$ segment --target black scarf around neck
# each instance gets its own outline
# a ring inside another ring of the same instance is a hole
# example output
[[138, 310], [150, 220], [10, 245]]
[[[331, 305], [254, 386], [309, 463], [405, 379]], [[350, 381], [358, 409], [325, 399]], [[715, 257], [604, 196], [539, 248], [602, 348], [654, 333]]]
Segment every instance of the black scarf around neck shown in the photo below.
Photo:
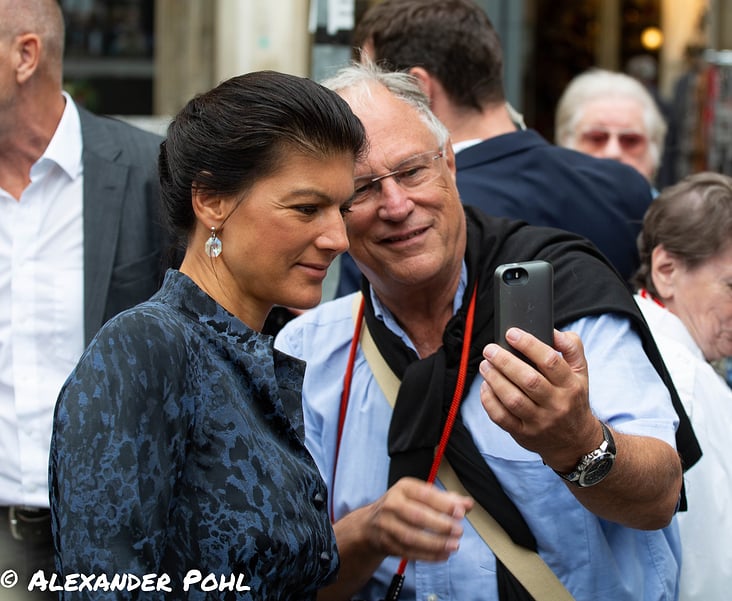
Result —
[[[456, 384], [468, 303], [477, 279], [477, 300], [464, 397], [476, 375], [485, 345], [494, 341], [493, 271], [499, 264], [541, 259], [552, 262], [555, 275], [554, 295], [555, 326], [559, 328], [581, 317], [613, 312], [628, 317], [641, 338], [647, 355], [669, 389], [680, 423], [677, 433], [677, 447], [686, 469], [699, 460], [701, 452], [689, 421], [647, 326], [627, 286], [601, 253], [585, 240], [563, 230], [531, 227], [522, 222], [487, 216], [466, 206], [467, 230], [466, 260], [468, 279], [462, 306], [448, 323], [443, 335], [443, 346], [431, 356], [421, 359], [375, 316], [367, 280], [363, 281], [366, 323], [379, 351], [401, 382], [390, 425], [388, 439], [390, 458], [389, 486], [405, 475], [427, 479]], [[489, 466], [483, 459], [459, 413], [446, 449], [446, 456], [467, 490], [501, 525], [516, 543], [536, 551], [536, 542], [520, 511], [505, 493]], [[532, 598], [499, 562], [499, 593], [502, 600], [527, 600]]]

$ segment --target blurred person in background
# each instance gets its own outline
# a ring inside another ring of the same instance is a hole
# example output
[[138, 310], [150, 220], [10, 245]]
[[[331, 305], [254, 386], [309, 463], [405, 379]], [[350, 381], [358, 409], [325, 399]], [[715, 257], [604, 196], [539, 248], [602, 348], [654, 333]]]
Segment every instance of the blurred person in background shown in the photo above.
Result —
[[564, 91], [557, 105], [555, 121], [555, 138], [558, 145], [585, 153], [595, 157], [614, 159], [633, 167], [653, 185], [661, 163], [667, 126], [666, 122], [656, 102], [643, 84], [633, 77], [625, 74], [601, 69], [592, 69], [573, 78]]
[[678, 515], [682, 542], [681, 601], [723, 601], [729, 599], [732, 580], [732, 473], [727, 445], [732, 427], [732, 391], [709, 362], [732, 355], [732, 177], [704, 171], [685, 178], [675, 185], [664, 189], [648, 210], [638, 242], [642, 265], [634, 279], [637, 289], [636, 300], [649, 325], [699, 440], [703, 454], [699, 462], [686, 472], [685, 478], [689, 510]]
[[64, 48], [64, 20], [57, 0], [0, 0], [0, 539], [0, 570], [16, 569], [23, 584], [36, 570], [54, 570], [48, 485], [48, 457], [54, 404], [62, 385], [98, 328], [115, 314], [150, 297], [161, 284], [168, 242], [159, 214], [157, 159], [162, 138], [113, 119], [93, 115], [79, 106], [62, 89], [62, 63]]

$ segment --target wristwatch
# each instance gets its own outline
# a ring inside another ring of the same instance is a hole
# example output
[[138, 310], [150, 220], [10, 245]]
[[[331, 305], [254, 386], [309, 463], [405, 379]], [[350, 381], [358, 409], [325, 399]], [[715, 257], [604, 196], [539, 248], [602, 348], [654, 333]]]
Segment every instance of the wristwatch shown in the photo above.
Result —
[[602, 422], [600, 422], [603, 433], [603, 441], [598, 448], [583, 456], [573, 471], [567, 474], [556, 471], [555, 472], [564, 479], [580, 487], [587, 487], [592, 486], [600, 482], [607, 476], [614, 464], [616, 453], [616, 446], [610, 429]]

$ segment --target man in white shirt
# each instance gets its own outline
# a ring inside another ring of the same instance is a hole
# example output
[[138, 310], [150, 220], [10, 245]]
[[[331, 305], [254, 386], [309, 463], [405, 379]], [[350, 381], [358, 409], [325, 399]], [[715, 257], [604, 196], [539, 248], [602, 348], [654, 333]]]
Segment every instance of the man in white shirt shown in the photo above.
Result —
[[158, 215], [157, 158], [161, 138], [114, 120], [96, 116], [75, 105], [71, 97], [62, 92], [63, 17], [57, 0], [0, 0], [0, 540], [0, 574], [11, 569], [19, 573], [24, 589], [28, 578], [39, 569], [53, 571], [53, 548], [48, 507], [48, 453], [53, 412], [58, 391], [97, 329], [114, 314], [149, 297], [157, 289], [163, 269], [163, 249], [168, 246]]

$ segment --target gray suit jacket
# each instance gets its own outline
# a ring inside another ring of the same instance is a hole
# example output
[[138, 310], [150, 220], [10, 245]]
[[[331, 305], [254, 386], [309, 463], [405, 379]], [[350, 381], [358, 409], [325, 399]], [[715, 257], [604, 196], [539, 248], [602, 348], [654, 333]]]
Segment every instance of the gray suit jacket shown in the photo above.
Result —
[[119, 312], [147, 299], [159, 288], [166, 265], [165, 258], [169, 252], [169, 244], [161, 214], [157, 165], [161, 137], [112, 118], [97, 116], [79, 106], [83, 144], [82, 160], [84, 173], [83, 206], [84, 232], [84, 337], [86, 345], [105, 322]]

